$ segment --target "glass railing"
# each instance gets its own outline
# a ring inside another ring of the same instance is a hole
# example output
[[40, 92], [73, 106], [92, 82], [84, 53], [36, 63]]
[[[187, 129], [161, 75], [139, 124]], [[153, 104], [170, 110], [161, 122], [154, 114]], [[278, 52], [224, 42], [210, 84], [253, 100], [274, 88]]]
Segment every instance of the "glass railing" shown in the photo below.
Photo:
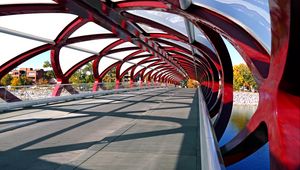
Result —
[[75, 94], [88, 93], [90, 93], [98, 91], [118, 89], [126, 89], [144, 87], [162, 87], [171, 86], [164, 83], [152, 83], [154, 82], [149, 83], [143, 82], [144, 83], [138, 82], [132, 82], [134, 83], [126, 82], [120, 82], [118, 85], [114, 82], [110, 83], [100, 83], [96, 84], [92, 83], [68, 84], [59, 84], [37, 85], [15, 86], [0, 86], [0, 103], [3, 103], [10, 99], [14, 96], [18, 98], [23, 101], [34, 100], [49, 98], [55, 97], [53, 94], [54, 89], [60, 87], [61, 91], [59, 96], [66, 96], [73, 95], [68, 91], [72, 91], [74, 95]]

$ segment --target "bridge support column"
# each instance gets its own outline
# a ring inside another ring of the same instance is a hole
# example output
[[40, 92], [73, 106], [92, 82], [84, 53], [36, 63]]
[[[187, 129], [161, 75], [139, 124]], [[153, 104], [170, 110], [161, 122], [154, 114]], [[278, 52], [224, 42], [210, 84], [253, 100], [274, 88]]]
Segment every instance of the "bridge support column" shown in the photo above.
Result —
[[132, 88], [133, 88], [134, 84], [133, 80], [130, 80], [129, 83], [129, 87]]
[[75, 90], [73, 86], [71, 84], [67, 84], [70, 82], [64, 81], [60, 82], [58, 82], [55, 86], [52, 92], [52, 96], [60, 96], [63, 89], [65, 89], [71, 94], [78, 94], [79, 92]]
[[115, 82], [115, 89], [119, 89], [120, 87], [120, 80], [117, 79]]
[[93, 87], [92, 91], [95, 92], [99, 90], [99, 82], [97, 81], [95, 81], [93, 85]]

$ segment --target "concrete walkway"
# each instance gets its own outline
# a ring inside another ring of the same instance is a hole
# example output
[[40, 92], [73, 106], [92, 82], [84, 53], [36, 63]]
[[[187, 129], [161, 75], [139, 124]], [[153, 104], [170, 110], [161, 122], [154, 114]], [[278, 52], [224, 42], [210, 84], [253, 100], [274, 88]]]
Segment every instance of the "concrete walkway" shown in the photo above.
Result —
[[[197, 142], [198, 129], [197, 116], [197, 100], [195, 96], [195, 90], [185, 89], [178, 89], [171, 91], [164, 89], [139, 92], [133, 92], [108, 96], [104, 96], [96, 99], [88, 99], [24, 110], [14, 112], [6, 113], [0, 117], [0, 125], [18, 123], [31, 120], [39, 119], [43, 120], [13, 130], [9, 130], [0, 134], [0, 169], [98, 169], [109, 170], [142, 169], [161, 170], [176, 169], [191, 170], [197, 168], [199, 146]], [[10, 116], [4, 117], [5, 114]], [[45, 116], [42, 118], [38, 116]]]

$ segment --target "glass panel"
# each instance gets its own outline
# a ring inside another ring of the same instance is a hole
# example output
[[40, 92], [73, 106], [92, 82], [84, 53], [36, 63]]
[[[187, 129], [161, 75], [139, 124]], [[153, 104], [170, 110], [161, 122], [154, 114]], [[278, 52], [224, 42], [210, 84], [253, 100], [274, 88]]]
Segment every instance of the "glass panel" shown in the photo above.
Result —
[[99, 75], [107, 68], [115, 63], [119, 61], [120, 60], [110, 59], [112, 58], [103, 57], [102, 59], [101, 57], [98, 68]]
[[111, 32], [104, 28], [100, 26], [93, 22], [89, 22], [87, 23], [78, 29], [72, 34], [71, 35], [70, 37], [74, 37], [87, 35], [98, 34], [102, 34], [111, 33]]
[[0, 66], [6, 62], [14, 57], [15, 57], [20, 54], [27, 51], [39, 46], [43, 45], [44, 43], [37, 41], [32, 40], [11, 35], [2, 33], [0, 31], [0, 48], [1, 46], [0, 53]]
[[187, 36], [187, 33], [184, 21], [184, 18], [178, 15], [166, 12], [157, 11], [147, 10], [127, 10], [127, 12], [144, 18], [149, 19], [166, 26], [179, 32]]
[[136, 45], [130, 42], [125, 42], [111, 49], [118, 49], [130, 47], [136, 47]]
[[127, 63], [123, 63], [120, 70], [120, 74], [123, 74], [124, 71], [130, 67], [134, 65], [134, 64]]
[[134, 75], [138, 72], [144, 68], [145, 67], [137, 66], [135, 70], [134, 71]]
[[141, 57], [143, 58], [139, 58], [130, 60], [130, 62], [135, 63], [136, 64], [145, 59], [149, 57]]
[[146, 33], [167, 33], [159, 29], [155, 28], [154, 28], [145, 24], [139, 23], [135, 23], [142, 28]]
[[30, 4], [37, 3], [42, 4], [40, 3], [47, 4], [55, 4], [57, 3], [51, 0], [1, 0], [0, 5], [13, 4]]
[[167, 71], [169, 70], [165, 70], [160, 73], [159, 72], [157, 76], [159, 76], [157, 77], [165, 75], [171, 72]]
[[165, 48], [166, 47], [172, 47], [172, 46], [162, 43], [158, 42], [160, 43], [157, 42], [159, 45]]
[[188, 44], [175, 40], [173, 40], [164, 38], [160, 38], [160, 39], [170, 42], [174, 44], [176, 44], [180, 46], [185, 48], [186, 49], [191, 50], [190, 44], [189, 46]]
[[110, 0], [113, 2], [118, 2], [125, 1], [127, 0]]
[[156, 73], [163, 69], [164, 68], [158, 68], [160, 69], [156, 69], [152, 72], [151, 76], [152, 76]]
[[157, 76], [157, 77], [161, 77], [159, 76], [161, 75], [165, 72], [167, 71], [165, 70], [163, 71], [158, 73]]
[[155, 70], [149, 75], [152, 76], [157, 72], [159, 71]]
[[153, 69], [154, 69], [160, 66], [158, 65], [156, 65], [148, 68]]
[[14, 15], [4, 16], [0, 17], [1, 28], [2, 27], [30, 34], [49, 39], [54, 40], [57, 36], [70, 22], [74, 20], [77, 16], [72, 14], [50, 13], [40, 13], [36, 14], [26, 14]]
[[87, 41], [71, 44], [77, 47], [93, 51], [98, 52], [100, 52], [106, 47], [112, 43], [118, 40], [117, 38], [108, 38], [110, 39], [105, 39], [95, 40]]
[[269, 52], [271, 51], [271, 31], [269, 1], [267, 0], [257, 0], [253, 1], [239, 0], [225, 0], [227, 1], [221, 0], [192, 0], [197, 5], [207, 7], [216, 11], [218, 11], [228, 16], [241, 23], [241, 25], [245, 27], [250, 30], [255, 37], [262, 42]]
[[110, 54], [107, 56], [110, 56], [114, 58], [121, 59], [122, 60], [123, 59], [132, 53], [138, 50], [127, 50], [129, 51], [124, 51]]
[[60, 56], [59, 60], [62, 71], [64, 73], [70, 69], [70, 68], [76, 64], [92, 55], [92, 54], [76, 50], [71, 49], [69, 48], [63, 47], [60, 51]]
[[149, 71], [153, 70], [148, 68], [147, 68], [144, 73], [145, 76]]
[[215, 52], [215, 51], [212, 45], [211, 44], [198, 28], [194, 26], [195, 38], [196, 41], [203, 44], [208, 47], [213, 51]]
[[151, 53], [145, 51], [145, 52], [140, 53], [136, 56], [145, 55], [149, 55]]
[[[188, 54], [177, 51], [178, 52], [176, 53], [168, 52], [170, 53], [168, 54], [174, 55], [178, 55], [182, 54], [183, 57], [186, 57], [190, 59], [193, 59], [193, 56]], [[179, 53], [181, 54], [176, 54]]]
[[142, 64], [142, 65], [146, 67], [155, 62], [156, 61], [151, 61], [153, 62], [150, 62]]

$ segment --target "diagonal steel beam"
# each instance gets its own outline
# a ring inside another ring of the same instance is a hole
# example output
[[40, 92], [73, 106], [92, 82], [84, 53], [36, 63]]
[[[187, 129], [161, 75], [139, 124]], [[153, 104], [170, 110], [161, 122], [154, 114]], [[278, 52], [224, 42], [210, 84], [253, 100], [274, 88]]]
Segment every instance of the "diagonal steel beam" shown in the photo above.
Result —
[[184, 77], [188, 77], [188, 76], [184, 69], [177, 63], [162, 49], [155, 43], [151, 40], [143, 36], [139, 30], [129, 21], [127, 20], [118, 13], [111, 8], [106, 4], [102, 2], [95, 0], [72, 0], [74, 1], [66, 0], [54, 0], [63, 5], [70, 10], [70, 12], [83, 17], [87, 17], [92, 18], [96, 23], [101, 25], [101, 26], [110, 30], [115, 34], [116, 34], [121, 38], [127, 41], [129, 41], [135, 44], [141, 48], [146, 50], [155, 56], [165, 61], [171, 66], [180, 74]]

